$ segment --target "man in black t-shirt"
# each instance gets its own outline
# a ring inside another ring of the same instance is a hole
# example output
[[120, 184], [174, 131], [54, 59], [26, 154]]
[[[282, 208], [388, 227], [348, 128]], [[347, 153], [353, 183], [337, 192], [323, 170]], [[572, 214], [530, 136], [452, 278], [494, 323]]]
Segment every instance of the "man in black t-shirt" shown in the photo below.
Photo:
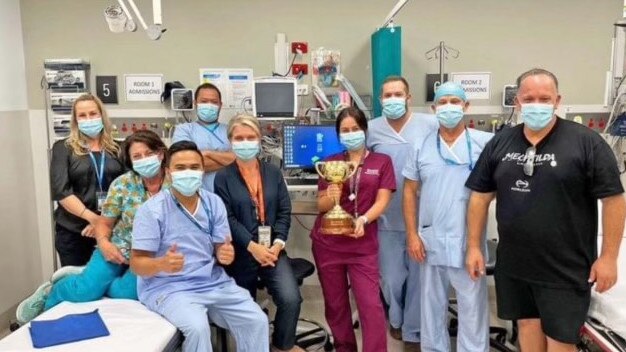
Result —
[[[467, 215], [469, 231], [466, 264], [469, 274], [475, 279], [484, 273], [484, 260], [480, 248], [482, 230], [486, 221], [489, 203], [497, 197], [496, 212], [499, 237], [495, 274], [498, 312], [499, 318], [518, 321], [521, 351], [574, 351], [589, 306], [591, 285], [595, 282], [596, 290], [601, 293], [612, 287], [617, 280], [617, 255], [624, 227], [626, 207], [616, 161], [610, 148], [601, 136], [582, 125], [556, 117], [554, 113], [560, 102], [557, 79], [552, 73], [541, 69], [533, 69], [521, 75], [517, 82], [516, 109], [520, 112], [524, 123], [496, 135], [486, 146], [466, 184], [472, 191]], [[603, 240], [601, 255], [597, 257], [597, 199], [602, 201]]]

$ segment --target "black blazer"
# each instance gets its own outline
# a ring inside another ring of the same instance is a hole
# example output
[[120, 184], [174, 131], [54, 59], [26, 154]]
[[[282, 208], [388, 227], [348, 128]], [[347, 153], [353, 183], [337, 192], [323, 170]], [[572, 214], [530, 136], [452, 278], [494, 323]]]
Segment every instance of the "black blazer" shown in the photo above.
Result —
[[[228, 215], [229, 224], [234, 244], [242, 249], [246, 249], [250, 241], [258, 241], [258, 229], [259, 223], [257, 219], [255, 207], [245, 183], [235, 162], [217, 172], [214, 183], [214, 192], [224, 201]], [[271, 226], [272, 232], [272, 243], [276, 238], [287, 241], [291, 218], [291, 204], [287, 188], [280, 169], [271, 164], [259, 161], [264, 193], [264, 199], [266, 218], [266, 225]]]

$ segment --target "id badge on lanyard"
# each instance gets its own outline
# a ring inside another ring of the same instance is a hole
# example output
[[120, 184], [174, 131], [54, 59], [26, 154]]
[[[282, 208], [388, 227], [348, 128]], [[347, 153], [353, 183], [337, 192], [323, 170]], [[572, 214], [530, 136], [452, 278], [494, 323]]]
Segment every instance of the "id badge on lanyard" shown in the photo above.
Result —
[[97, 208], [98, 212], [102, 212], [103, 206], [106, 200], [107, 194], [107, 192], [102, 192], [98, 191], [97, 193], [96, 191], [97, 201]]
[[93, 165], [97, 180], [99, 189], [96, 193], [97, 203], [97, 211], [101, 212], [107, 196], [107, 192], [103, 191], [104, 173], [104, 167], [106, 158], [106, 154], [101, 150], [101, 156], [99, 168], [96, 159], [92, 152], [88, 152]]
[[255, 207], [256, 217], [259, 221], [258, 230], [258, 243], [268, 248], [272, 247], [271, 246], [271, 235], [272, 235], [270, 226], [266, 226], [262, 221], [259, 212], [259, 207], [253, 199], [253, 204]]
[[258, 228], [258, 243], [268, 248], [272, 247], [271, 246], [271, 226], [259, 225]]

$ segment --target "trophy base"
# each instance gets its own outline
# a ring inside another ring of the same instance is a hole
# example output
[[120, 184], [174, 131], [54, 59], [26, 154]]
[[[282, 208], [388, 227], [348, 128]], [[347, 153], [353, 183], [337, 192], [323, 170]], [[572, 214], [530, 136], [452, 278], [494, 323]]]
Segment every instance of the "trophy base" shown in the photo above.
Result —
[[320, 232], [325, 235], [348, 235], [354, 233], [354, 223], [352, 218], [333, 219], [323, 218], [321, 223], [321, 227]]

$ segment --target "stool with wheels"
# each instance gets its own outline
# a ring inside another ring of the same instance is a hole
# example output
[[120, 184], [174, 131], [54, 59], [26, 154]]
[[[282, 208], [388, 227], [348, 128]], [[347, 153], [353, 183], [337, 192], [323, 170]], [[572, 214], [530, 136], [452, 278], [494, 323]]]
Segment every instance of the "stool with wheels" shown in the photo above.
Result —
[[[330, 335], [321, 323], [300, 317], [296, 331], [296, 345], [308, 351], [332, 351], [333, 347], [330, 339]], [[307, 260], [302, 258], [289, 258], [290, 264], [295, 277], [299, 286], [301, 287], [305, 278], [309, 277], [315, 272], [315, 268], [314, 264]], [[259, 303], [263, 310], [268, 314], [268, 309], [269, 299]], [[258, 285], [258, 289], [265, 289], [265, 285], [259, 280]], [[270, 322], [271, 329], [273, 322]]]

